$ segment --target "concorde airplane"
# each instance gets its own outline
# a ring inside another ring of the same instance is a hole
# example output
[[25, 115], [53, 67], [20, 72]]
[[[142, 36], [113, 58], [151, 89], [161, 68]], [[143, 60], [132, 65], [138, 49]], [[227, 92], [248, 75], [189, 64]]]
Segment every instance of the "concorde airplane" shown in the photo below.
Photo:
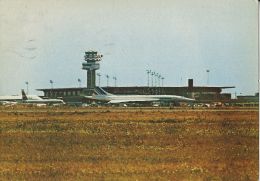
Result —
[[115, 95], [107, 92], [101, 88], [100, 87], [96, 87], [94, 90], [95, 94], [94, 94], [91, 96], [85, 96], [85, 98], [92, 100], [101, 101], [113, 104], [121, 103], [136, 102], [147, 102], [166, 101], [183, 101], [187, 102], [196, 101], [193, 99], [187, 98], [182, 96], [172, 95]]

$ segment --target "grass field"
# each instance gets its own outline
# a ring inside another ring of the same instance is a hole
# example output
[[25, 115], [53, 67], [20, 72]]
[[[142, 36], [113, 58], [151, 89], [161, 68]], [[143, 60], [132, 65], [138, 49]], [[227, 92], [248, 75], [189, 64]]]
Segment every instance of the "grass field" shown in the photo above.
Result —
[[0, 180], [228, 180], [258, 180], [258, 153], [259, 149], [258, 142], [259, 137], [258, 114], [258, 108], [254, 109], [180, 109], [102, 108], [4, 108], [0, 108]]

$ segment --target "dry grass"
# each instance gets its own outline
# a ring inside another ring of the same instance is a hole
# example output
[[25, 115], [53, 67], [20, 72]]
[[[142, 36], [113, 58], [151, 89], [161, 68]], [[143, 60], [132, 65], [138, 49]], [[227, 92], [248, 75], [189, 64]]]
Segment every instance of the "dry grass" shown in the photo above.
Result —
[[0, 108], [0, 180], [258, 180], [258, 131], [258, 109], [198, 110], [190, 110], [180, 109], [176, 110], [162, 109], [82, 108], [78, 109], [64, 108], [8, 108]]

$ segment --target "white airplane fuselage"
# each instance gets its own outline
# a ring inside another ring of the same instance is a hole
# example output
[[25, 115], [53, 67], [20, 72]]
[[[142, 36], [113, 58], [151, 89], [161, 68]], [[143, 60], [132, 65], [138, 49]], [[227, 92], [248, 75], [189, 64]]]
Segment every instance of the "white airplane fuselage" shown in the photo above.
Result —
[[62, 100], [58, 99], [43, 99], [39, 100], [25, 100], [22, 102], [27, 103], [35, 103], [38, 104], [36, 103], [51, 104], [59, 104], [57, 103], [63, 104], [64, 102]]
[[170, 95], [94, 95], [92, 96], [86, 96], [86, 97], [94, 100], [103, 101], [110, 103], [116, 103], [133, 102], [147, 102], [166, 101], [194, 101], [194, 99], [187, 98], [182, 96]]
[[0, 96], [0, 102], [12, 101], [13, 102], [24, 103], [39, 104], [43, 103], [41, 104], [64, 104], [64, 101], [60, 99], [43, 99], [40, 97], [36, 95], [26, 95], [26, 99], [24, 99], [22, 95], [15, 95], [13, 96]]
[[[0, 96], [0, 101], [14, 101], [21, 102], [23, 100], [22, 95], [13, 95], [11, 96]], [[35, 95], [27, 95], [28, 100], [41, 100], [41, 98], [39, 96]]]
[[94, 90], [95, 95], [94, 93], [92, 96], [85, 96], [85, 98], [92, 100], [101, 101], [114, 104], [132, 102], [149, 102], [168, 101], [194, 101], [194, 99], [187, 98], [182, 96], [172, 95], [116, 95], [109, 93], [105, 91], [101, 88], [100, 87], [96, 87]]

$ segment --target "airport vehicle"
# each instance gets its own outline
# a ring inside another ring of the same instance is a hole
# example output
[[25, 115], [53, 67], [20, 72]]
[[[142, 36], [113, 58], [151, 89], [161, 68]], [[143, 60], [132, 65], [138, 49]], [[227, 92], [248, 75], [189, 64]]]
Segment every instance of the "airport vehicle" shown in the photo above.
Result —
[[113, 104], [125, 103], [130, 102], [149, 102], [168, 101], [181, 101], [185, 102], [194, 101], [196, 100], [188, 98], [182, 96], [172, 95], [115, 95], [107, 92], [101, 88], [100, 87], [96, 87], [94, 90], [94, 94], [91, 96], [85, 96], [85, 98], [96, 101], [101, 101]]

